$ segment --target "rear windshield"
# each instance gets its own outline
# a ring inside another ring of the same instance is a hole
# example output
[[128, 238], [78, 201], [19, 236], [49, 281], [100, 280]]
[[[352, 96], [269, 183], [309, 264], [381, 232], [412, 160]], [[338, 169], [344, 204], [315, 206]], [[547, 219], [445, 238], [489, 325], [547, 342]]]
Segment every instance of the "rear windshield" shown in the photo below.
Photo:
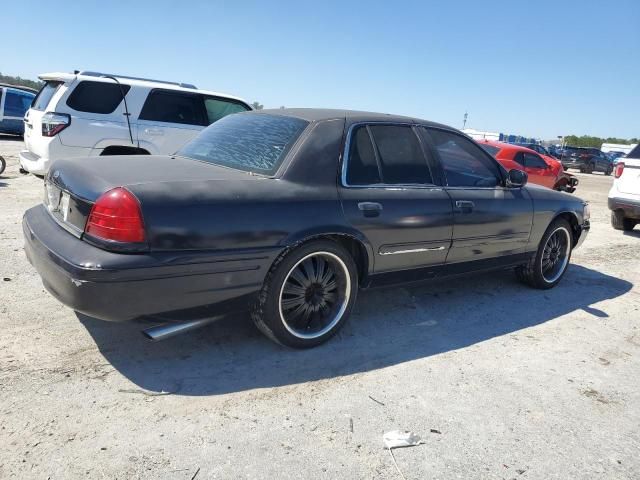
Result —
[[640, 159], [640, 144], [638, 144], [627, 156], [627, 158], [629, 158]]
[[480, 143], [479, 145], [486, 151], [491, 155], [495, 157], [495, 156], [500, 150], [499, 148], [491, 145]]
[[223, 118], [205, 129], [192, 141], [180, 150], [177, 154], [214, 164], [267, 175], [272, 175], [276, 172], [287, 152], [308, 124], [308, 122], [297, 118], [266, 114], [248, 114], [231, 115]]
[[58, 81], [47, 81], [36, 96], [32, 104], [31, 108], [42, 111], [46, 110], [49, 103], [57, 90], [64, 82]]

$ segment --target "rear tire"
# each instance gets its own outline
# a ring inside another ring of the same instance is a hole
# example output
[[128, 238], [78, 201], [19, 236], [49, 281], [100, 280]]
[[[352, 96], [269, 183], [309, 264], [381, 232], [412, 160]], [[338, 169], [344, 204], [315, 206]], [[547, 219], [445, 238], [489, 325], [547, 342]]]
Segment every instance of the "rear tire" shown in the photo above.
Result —
[[611, 212], [611, 223], [613, 228], [617, 230], [627, 231], [631, 231], [635, 227], [638, 222], [636, 220], [624, 217], [624, 212], [620, 210], [616, 210]]
[[516, 275], [519, 280], [534, 288], [541, 289], [550, 289], [557, 285], [564, 275], [569, 264], [573, 245], [573, 239], [571, 226], [566, 220], [559, 218], [551, 223], [542, 238], [535, 256], [526, 264], [516, 268]]
[[605, 172], [606, 177], [611, 175], [613, 171], [613, 167], [611, 166], [609, 166]]
[[280, 344], [295, 348], [310, 348], [325, 342], [339, 331], [347, 320], [355, 302], [358, 286], [358, 280], [356, 264], [350, 254], [342, 247], [336, 243], [328, 240], [319, 240], [307, 243], [285, 254], [276, 261], [267, 275], [251, 314], [254, 323], [267, 337]]
[[6, 163], [5, 160], [1, 155], [0, 158], [0, 175], [3, 173], [6, 167]]
[[594, 171], [595, 166], [591, 163], [589, 163], [585, 168], [585, 173], [590, 174], [592, 174]]

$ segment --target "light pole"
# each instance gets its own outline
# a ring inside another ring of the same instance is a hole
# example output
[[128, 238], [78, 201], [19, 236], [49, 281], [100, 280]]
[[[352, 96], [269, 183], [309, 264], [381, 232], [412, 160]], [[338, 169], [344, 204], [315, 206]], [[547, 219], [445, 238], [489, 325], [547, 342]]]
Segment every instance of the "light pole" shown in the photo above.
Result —
[[468, 116], [468, 112], [467, 114], [466, 110], [463, 118], [463, 129], [462, 127], [463, 131], [465, 128]]

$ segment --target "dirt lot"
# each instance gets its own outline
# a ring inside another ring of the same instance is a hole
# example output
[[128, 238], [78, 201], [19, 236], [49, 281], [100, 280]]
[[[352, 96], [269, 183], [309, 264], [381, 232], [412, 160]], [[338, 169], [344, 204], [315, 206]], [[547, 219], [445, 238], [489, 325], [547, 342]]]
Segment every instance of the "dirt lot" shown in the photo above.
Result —
[[610, 228], [606, 197], [612, 179], [601, 174], [581, 175], [578, 195], [592, 202], [592, 231], [559, 287], [546, 292], [527, 289], [506, 272], [423, 286], [362, 293], [350, 324], [328, 345], [304, 353], [280, 348], [258, 334], [245, 317], [233, 318], [155, 345], [143, 339], [136, 324], [108, 324], [75, 314], [48, 295], [22, 252], [21, 215], [42, 198], [42, 180], [18, 174], [16, 155], [23, 143], [0, 138], [0, 152], [10, 163], [0, 182], [0, 456], [0, 478], [26, 479], [113, 478], [193, 479], [224, 478], [400, 478], [382, 444], [383, 431], [408, 428], [424, 438], [423, 446], [395, 451], [396, 459], [407, 479], [428, 478], [580, 479], [584, 478], [637, 479], [640, 474], [640, 229], [626, 235]]

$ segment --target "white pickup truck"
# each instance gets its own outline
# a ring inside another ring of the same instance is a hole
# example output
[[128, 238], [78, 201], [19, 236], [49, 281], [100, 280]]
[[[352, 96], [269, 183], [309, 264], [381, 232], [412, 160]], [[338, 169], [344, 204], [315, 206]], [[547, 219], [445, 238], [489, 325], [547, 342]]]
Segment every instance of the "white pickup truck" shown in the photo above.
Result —
[[611, 221], [613, 228], [618, 230], [631, 231], [640, 221], [640, 143], [625, 157], [619, 159], [615, 167], [614, 174], [614, 182], [608, 196], [608, 205], [611, 212]]

